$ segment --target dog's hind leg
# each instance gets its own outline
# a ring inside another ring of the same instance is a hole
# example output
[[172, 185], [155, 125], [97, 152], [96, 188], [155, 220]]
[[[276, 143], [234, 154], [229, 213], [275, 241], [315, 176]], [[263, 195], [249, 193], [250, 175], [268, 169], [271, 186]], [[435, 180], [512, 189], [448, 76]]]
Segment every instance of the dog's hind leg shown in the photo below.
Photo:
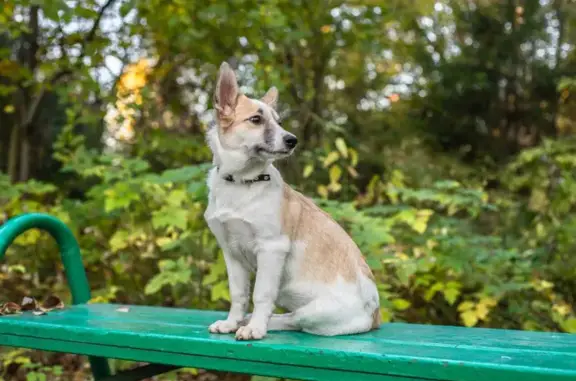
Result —
[[270, 319], [268, 326], [268, 330], [273, 331], [297, 331], [301, 329], [296, 322], [293, 313], [288, 313], [284, 314], [273, 314]]
[[[296, 323], [293, 313], [286, 313], [284, 314], [273, 314], [270, 318], [267, 329], [269, 331], [297, 331], [302, 330]], [[248, 314], [245, 318], [240, 324], [242, 326], [247, 324], [250, 320], [252, 314]]]
[[371, 314], [364, 310], [361, 304], [343, 304], [328, 298], [319, 298], [302, 307], [294, 312], [294, 322], [305, 332], [317, 335], [325, 336], [346, 335], [360, 333], [370, 331], [372, 326], [373, 320]]

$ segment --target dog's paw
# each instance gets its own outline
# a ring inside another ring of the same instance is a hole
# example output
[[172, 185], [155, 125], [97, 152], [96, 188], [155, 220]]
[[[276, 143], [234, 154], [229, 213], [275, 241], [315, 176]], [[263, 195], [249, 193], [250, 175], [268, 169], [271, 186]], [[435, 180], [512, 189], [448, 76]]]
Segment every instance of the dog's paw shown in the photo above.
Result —
[[238, 323], [234, 321], [228, 320], [220, 320], [215, 322], [209, 326], [209, 332], [214, 333], [220, 333], [224, 334], [236, 332], [238, 328]]
[[259, 340], [265, 337], [267, 332], [266, 328], [257, 327], [255, 326], [247, 325], [239, 328], [236, 332], [236, 340]]

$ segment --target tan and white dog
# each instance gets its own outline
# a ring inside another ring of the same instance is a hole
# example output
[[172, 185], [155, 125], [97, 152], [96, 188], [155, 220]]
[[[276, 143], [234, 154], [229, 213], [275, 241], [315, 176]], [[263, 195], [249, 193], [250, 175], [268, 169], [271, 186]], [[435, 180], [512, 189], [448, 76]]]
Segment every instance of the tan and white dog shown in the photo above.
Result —
[[[378, 328], [380, 323], [379, 295], [371, 272], [355, 243], [339, 225], [310, 200], [286, 185], [272, 161], [292, 155], [297, 143], [297, 138], [282, 128], [275, 108], [278, 95], [276, 88], [272, 88], [259, 100], [250, 98], [240, 93], [235, 74], [228, 64], [222, 63], [214, 98], [216, 124], [208, 131], [208, 142], [212, 150], [214, 167], [208, 175], [209, 201], [204, 217], [224, 253], [229, 281], [231, 305], [227, 319], [214, 322], [208, 329], [213, 333], [235, 333], [238, 340], [262, 339], [269, 330], [299, 330], [314, 334], [327, 336], [359, 333]], [[256, 273], [253, 297], [254, 309], [250, 317], [246, 315], [249, 304], [251, 276]], [[274, 306], [280, 306], [291, 312], [286, 314], [273, 314]]]

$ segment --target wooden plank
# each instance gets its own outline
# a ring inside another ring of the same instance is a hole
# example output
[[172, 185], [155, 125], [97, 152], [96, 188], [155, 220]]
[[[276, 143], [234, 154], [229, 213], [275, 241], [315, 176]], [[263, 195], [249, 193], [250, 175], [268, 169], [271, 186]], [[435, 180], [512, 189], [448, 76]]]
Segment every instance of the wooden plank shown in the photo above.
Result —
[[[212, 335], [207, 330], [207, 326], [216, 319], [223, 318], [225, 314], [218, 312], [163, 308], [130, 306], [127, 312], [122, 312], [118, 305], [75, 305], [63, 311], [55, 311], [43, 316], [24, 315], [0, 317], [0, 345], [16, 345], [35, 348], [37, 339], [50, 340], [57, 347], [40, 349], [78, 353], [82, 345], [98, 347], [102, 352], [80, 353], [176, 365], [314, 380], [335, 380], [336, 374], [346, 375], [348, 379], [360, 380], [386, 376], [395, 380], [411, 379], [457, 381], [474, 381], [478, 380], [505, 381], [520, 379], [524, 381], [559, 380], [576, 380], [576, 335], [566, 334], [401, 324], [386, 324], [379, 330], [367, 334], [328, 338], [293, 332], [271, 332], [265, 340], [257, 342], [237, 342], [232, 335]], [[146, 358], [134, 357], [145, 352]]]

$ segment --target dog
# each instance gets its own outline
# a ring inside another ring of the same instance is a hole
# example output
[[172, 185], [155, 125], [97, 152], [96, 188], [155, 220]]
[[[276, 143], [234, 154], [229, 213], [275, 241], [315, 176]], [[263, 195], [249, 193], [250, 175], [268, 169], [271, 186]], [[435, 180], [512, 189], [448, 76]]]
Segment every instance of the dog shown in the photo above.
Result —
[[[209, 171], [207, 179], [209, 198], [204, 217], [224, 254], [229, 284], [231, 303], [227, 319], [214, 322], [208, 327], [211, 333], [235, 333], [237, 340], [256, 340], [264, 338], [269, 330], [295, 330], [323, 336], [355, 334], [380, 328], [379, 294], [371, 271], [357, 246], [346, 232], [326, 213], [310, 200], [286, 184], [272, 162], [292, 155], [298, 143], [297, 137], [284, 129], [276, 109], [279, 91], [273, 86], [261, 99], [252, 99], [241, 93], [233, 70], [224, 62], [220, 68], [214, 96], [215, 121], [207, 132], [207, 142], [213, 154], [213, 168]], [[247, 315], [253, 273], [255, 277], [252, 315]], [[272, 314], [277, 305], [290, 312], [284, 314]]]

